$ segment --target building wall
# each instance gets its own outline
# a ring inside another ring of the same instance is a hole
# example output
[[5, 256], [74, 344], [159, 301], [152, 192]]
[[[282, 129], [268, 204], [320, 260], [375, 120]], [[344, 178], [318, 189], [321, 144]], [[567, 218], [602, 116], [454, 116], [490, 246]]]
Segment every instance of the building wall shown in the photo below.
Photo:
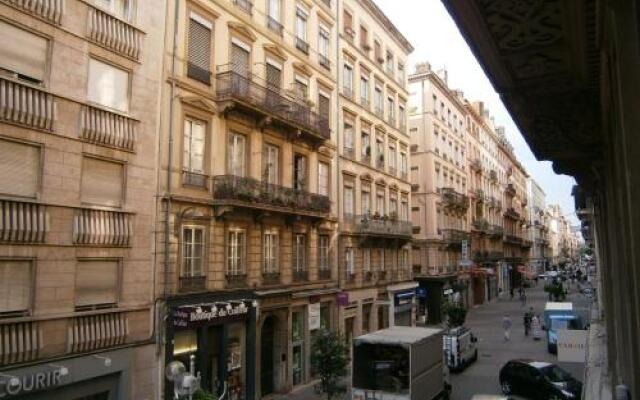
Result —
[[[25, 225], [19, 226], [16, 219], [5, 221], [0, 250], [3, 268], [11, 261], [22, 261], [29, 270], [30, 283], [19, 290], [30, 298], [20, 310], [2, 310], [5, 318], [0, 319], [1, 340], [15, 356], [2, 356], [0, 366], [8, 371], [27, 362], [33, 365], [60, 357], [68, 357], [70, 376], [80, 376], [83, 361], [73, 361], [89, 352], [107, 352], [126, 344], [134, 347], [122, 357], [136, 366], [127, 375], [135, 385], [126, 384], [120, 394], [124, 398], [155, 398], [155, 375], [151, 341], [153, 337], [153, 247], [154, 193], [159, 83], [163, 37], [164, 7], [154, 7], [148, 2], [135, 2], [129, 16], [98, 7], [98, 2], [67, 0], [63, 9], [57, 2], [47, 11], [22, 5], [18, 2], [0, 4], [2, 23], [9, 24], [24, 35], [43, 38], [47, 45], [32, 59], [34, 70], [25, 70], [19, 61], [15, 70], [5, 62], [20, 59], [5, 55], [0, 86], [18, 102], [8, 102], [10, 97], [2, 97], [1, 146], [17, 155], [29, 147], [38, 154], [35, 165], [22, 158], [19, 169], [2, 165], [2, 193], [0, 203], [5, 215], [19, 216]], [[120, 326], [101, 342], [95, 334], [80, 335], [79, 327], [92, 326], [103, 329], [110, 324]], [[21, 55], [35, 50], [35, 45], [3, 33], [3, 52], [12, 43], [22, 43]], [[27, 186], [6, 185], [11, 174], [23, 174]], [[127, 43], [116, 41], [115, 31], [127, 32]], [[111, 91], [109, 83], [112, 76], [118, 76], [119, 87]], [[3, 291], [3, 295], [15, 299], [20, 293]], [[20, 332], [21, 341], [8, 336]], [[92, 75], [106, 70], [105, 75]]]

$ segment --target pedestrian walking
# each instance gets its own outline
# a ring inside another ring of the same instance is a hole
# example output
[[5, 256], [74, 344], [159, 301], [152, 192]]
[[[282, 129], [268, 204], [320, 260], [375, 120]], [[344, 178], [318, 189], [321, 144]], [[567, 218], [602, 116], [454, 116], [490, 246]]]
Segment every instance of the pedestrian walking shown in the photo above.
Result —
[[531, 329], [532, 319], [533, 315], [534, 316], [532, 307], [530, 307], [529, 311], [525, 312], [524, 315], [524, 326], [525, 336], [528, 336]]
[[521, 307], [525, 306], [526, 304], [526, 293], [524, 289], [522, 288], [520, 288], [520, 295]]
[[540, 340], [542, 335], [541, 328], [540, 316], [538, 315], [534, 315], [531, 321], [532, 332], [534, 341], [535, 340]]
[[512, 301], [514, 297], [514, 291], [513, 287], [511, 288], [510, 289], [510, 297]]
[[504, 341], [509, 341], [510, 339], [510, 333], [512, 325], [512, 322], [510, 317], [508, 313], [503, 317]]

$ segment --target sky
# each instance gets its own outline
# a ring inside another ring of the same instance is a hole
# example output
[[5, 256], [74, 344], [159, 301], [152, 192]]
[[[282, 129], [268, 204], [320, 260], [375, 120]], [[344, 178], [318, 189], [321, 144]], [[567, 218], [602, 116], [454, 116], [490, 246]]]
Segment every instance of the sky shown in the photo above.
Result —
[[575, 225], [579, 223], [574, 211], [574, 203], [571, 191], [575, 182], [573, 178], [566, 175], [559, 175], [553, 172], [551, 162], [537, 161], [490, 82], [460, 33], [455, 23], [440, 0], [373, 0], [416, 49], [409, 57], [408, 71], [413, 72], [416, 63], [428, 61], [434, 70], [447, 68], [449, 88], [462, 90], [467, 98], [472, 101], [481, 100], [487, 105], [498, 126], [504, 126], [508, 140], [513, 145], [516, 155], [530, 175], [544, 189], [547, 204], [559, 204], [567, 218]]

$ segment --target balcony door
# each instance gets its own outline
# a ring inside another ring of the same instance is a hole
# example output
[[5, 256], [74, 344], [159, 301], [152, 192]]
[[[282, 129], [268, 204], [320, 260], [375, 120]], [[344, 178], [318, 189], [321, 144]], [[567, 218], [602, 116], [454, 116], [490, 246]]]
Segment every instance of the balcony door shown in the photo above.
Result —
[[294, 174], [293, 179], [294, 185], [294, 189], [299, 190], [307, 190], [307, 159], [304, 155], [296, 154], [294, 156]]
[[244, 135], [238, 134], [230, 131], [228, 146], [228, 174], [238, 177], [244, 177], [246, 173], [246, 168], [245, 164], [246, 154], [245, 149], [246, 143], [246, 139]]
[[279, 147], [269, 144], [265, 144], [263, 150], [263, 174], [262, 178], [264, 182], [268, 184], [273, 185], [279, 184]]

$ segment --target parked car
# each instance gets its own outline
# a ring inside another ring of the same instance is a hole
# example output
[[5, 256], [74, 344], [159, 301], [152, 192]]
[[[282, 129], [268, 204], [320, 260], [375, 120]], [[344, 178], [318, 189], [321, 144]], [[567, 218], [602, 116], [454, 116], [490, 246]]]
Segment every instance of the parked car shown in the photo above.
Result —
[[546, 362], [526, 360], [511, 360], [504, 365], [500, 370], [499, 379], [502, 391], [506, 395], [517, 394], [532, 400], [580, 400], [582, 389], [582, 383], [576, 379], [567, 372], [556, 365]]
[[476, 394], [472, 396], [471, 400], [510, 400], [513, 398], [500, 395], [492, 395], [480, 394]]

